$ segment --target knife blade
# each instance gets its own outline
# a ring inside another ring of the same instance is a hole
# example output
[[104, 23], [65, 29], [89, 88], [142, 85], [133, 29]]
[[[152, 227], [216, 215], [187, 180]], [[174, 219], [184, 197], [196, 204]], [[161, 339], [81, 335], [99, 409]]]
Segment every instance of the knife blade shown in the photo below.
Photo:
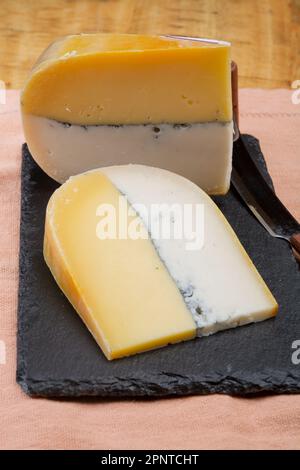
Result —
[[295, 257], [300, 261], [300, 224], [292, 215], [283, 204], [269, 185], [248, 150], [242, 136], [236, 127], [233, 148], [233, 167], [231, 180], [234, 187], [242, 199], [257, 219], [268, 232], [271, 236], [284, 239], [290, 243], [294, 250]]

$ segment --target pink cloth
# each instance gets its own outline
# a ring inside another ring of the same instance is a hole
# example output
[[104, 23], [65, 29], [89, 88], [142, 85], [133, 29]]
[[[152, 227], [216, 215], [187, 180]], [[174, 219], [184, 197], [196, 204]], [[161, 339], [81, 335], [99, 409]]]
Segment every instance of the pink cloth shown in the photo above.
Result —
[[[218, 395], [152, 400], [103, 400], [87, 402], [33, 399], [25, 395], [15, 381], [16, 355], [16, 317], [18, 266], [20, 170], [21, 146], [23, 139], [18, 102], [19, 92], [10, 91], [6, 105], [0, 104], [0, 331], [0, 449], [155, 449], [222, 449], [285, 449], [289, 448], [300, 449], [300, 395], [279, 396], [244, 399]], [[278, 193], [293, 213], [300, 219], [300, 131], [300, 106], [291, 103], [292, 92], [285, 90], [264, 91], [260, 90], [242, 90], [240, 94], [241, 130], [259, 136]], [[1, 352], [6, 345], [6, 363], [2, 364]]]

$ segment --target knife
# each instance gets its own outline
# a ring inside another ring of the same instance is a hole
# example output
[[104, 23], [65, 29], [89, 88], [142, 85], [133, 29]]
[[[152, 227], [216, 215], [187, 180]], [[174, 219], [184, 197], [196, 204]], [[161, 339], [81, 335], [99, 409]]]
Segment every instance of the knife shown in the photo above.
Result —
[[264, 228], [268, 231], [271, 236], [289, 241], [296, 259], [300, 264], [300, 225], [283, 204], [269, 185], [246, 147], [243, 137], [240, 133], [238, 123], [237, 77], [237, 66], [233, 62], [232, 69], [233, 104], [234, 124], [233, 163], [231, 182], [241, 198]]

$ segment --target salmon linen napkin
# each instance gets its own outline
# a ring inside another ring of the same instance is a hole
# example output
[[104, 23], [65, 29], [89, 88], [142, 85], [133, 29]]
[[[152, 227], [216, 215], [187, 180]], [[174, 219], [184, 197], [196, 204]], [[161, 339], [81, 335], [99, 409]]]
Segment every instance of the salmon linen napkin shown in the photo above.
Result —
[[[0, 346], [0, 449], [9, 449], [180, 449], [300, 449], [300, 395], [287, 395], [241, 398], [220, 395], [200, 396], [151, 400], [87, 400], [71, 401], [39, 399], [27, 397], [16, 383], [16, 324], [17, 306], [21, 145], [24, 141], [18, 105], [19, 95], [18, 91], [8, 91], [6, 104], [0, 104]], [[259, 137], [278, 194], [296, 217], [300, 220], [300, 105], [292, 104], [292, 92], [287, 90], [275, 90], [269, 91], [244, 89], [240, 91], [241, 130]]]

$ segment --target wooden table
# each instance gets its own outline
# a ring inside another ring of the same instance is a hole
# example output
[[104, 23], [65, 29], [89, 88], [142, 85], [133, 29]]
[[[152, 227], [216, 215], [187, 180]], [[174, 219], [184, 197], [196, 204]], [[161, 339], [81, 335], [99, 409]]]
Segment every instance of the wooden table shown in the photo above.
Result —
[[72, 0], [2, 0], [0, 7], [0, 80], [5, 80], [7, 88], [21, 88], [31, 67], [44, 48], [57, 37], [71, 33], [97, 31], [107, 32], [172, 33], [224, 39], [233, 42], [233, 58], [239, 63], [240, 77], [240, 87], [289, 87], [294, 80], [300, 80], [300, 0]]

